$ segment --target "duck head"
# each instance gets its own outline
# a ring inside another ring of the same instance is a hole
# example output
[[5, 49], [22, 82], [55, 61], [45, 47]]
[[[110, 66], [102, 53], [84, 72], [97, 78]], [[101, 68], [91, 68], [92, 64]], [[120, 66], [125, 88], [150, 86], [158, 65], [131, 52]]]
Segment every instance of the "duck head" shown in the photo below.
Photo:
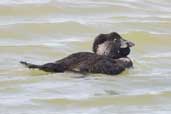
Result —
[[101, 34], [96, 37], [93, 44], [93, 52], [99, 55], [104, 55], [115, 59], [123, 57], [126, 57], [130, 52], [130, 48], [134, 46], [135, 44], [133, 42], [123, 39], [119, 34], [115, 32], [110, 32], [112, 33], [105, 34]]

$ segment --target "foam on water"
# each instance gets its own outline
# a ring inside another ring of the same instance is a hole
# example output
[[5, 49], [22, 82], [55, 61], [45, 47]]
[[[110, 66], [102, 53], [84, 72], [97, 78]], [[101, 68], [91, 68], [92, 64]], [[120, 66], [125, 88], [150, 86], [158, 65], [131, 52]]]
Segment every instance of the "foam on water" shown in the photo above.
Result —
[[9, 5], [22, 4], [42, 4], [50, 2], [50, 0], [11, 0], [13, 1], [9, 0], [1, 0], [0, 3], [2, 5]]

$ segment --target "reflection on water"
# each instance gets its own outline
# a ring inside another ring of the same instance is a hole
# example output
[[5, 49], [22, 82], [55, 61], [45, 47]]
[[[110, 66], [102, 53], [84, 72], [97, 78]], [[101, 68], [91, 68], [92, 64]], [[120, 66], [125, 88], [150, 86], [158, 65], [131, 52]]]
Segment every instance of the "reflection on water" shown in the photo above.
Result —
[[[170, 85], [171, 63], [171, 35], [170, 31], [171, 27], [171, 4], [170, 0], [119, 0], [87, 0], [83, 1], [79, 0], [19, 0], [12, 1], [8, 0], [1, 0], [0, 3], [0, 75], [0, 112], [6, 114], [35, 114], [39, 113], [44, 114], [59, 114], [63, 113], [68, 114], [112, 114], [119, 113], [127, 114], [128, 112], [136, 114], [144, 114], [148, 113], [155, 114], [170, 114], [171, 100], [171, 89]], [[75, 52], [84, 51], [91, 51], [92, 43], [95, 37], [100, 33], [107, 33], [112, 31], [119, 32], [124, 38], [132, 41], [137, 45], [133, 48], [130, 56], [134, 62], [134, 68], [126, 71], [121, 74], [114, 77], [100, 74], [90, 74], [82, 79], [82, 74], [76, 74], [68, 72], [64, 73], [53, 74], [35, 70], [28, 70], [18, 63], [21, 59], [38, 64], [54, 61]]]

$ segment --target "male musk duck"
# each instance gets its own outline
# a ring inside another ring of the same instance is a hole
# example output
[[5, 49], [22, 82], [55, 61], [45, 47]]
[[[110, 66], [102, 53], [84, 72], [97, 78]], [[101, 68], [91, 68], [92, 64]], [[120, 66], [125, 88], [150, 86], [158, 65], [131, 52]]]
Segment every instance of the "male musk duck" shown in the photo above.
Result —
[[127, 56], [130, 52], [130, 47], [134, 46], [134, 43], [133, 43], [122, 38], [118, 33], [114, 32], [106, 34], [101, 34], [96, 37], [93, 44], [93, 53], [91, 52], [80, 52], [72, 54], [62, 59], [58, 60], [54, 62], [48, 63], [41, 65], [37, 65], [25, 62], [26, 61], [23, 61], [19, 62], [29, 68], [33, 69], [37, 69], [42, 70], [48, 72], [62, 72], [69, 71], [83, 73], [99, 73], [113, 75], [118, 74], [125, 70], [127, 68], [129, 68], [133, 66], [133, 64], [130, 58], [127, 57]]

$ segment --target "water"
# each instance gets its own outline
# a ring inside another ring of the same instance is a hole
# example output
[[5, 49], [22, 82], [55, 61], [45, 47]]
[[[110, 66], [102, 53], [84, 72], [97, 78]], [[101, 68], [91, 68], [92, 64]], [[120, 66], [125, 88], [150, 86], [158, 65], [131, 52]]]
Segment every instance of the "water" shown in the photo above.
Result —
[[[87, 114], [126, 114], [130, 113], [135, 114], [171, 114], [171, 88], [170, 84], [171, 80], [170, 74], [171, 74], [171, 23], [171, 0], [93, 0], [8, 0], [1, 0], [0, 3], [0, 86], [0, 112], [3, 114]], [[28, 70], [18, 63], [22, 59], [33, 63], [42, 64], [48, 62], [54, 61], [75, 52], [84, 51], [91, 51], [92, 43], [95, 37], [100, 33], [107, 33], [112, 31], [119, 32], [124, 38], [132, 41], [137, 45], [132, 50], [130, 56], [134, 62], [134, 68], [126, 71], [119, 75], [115, 76], [110, 76], [99, 74], [91, 74], [84, 78], [80, 78], [82, 74], [66, 73], [51, 74], [36, 70]]]

